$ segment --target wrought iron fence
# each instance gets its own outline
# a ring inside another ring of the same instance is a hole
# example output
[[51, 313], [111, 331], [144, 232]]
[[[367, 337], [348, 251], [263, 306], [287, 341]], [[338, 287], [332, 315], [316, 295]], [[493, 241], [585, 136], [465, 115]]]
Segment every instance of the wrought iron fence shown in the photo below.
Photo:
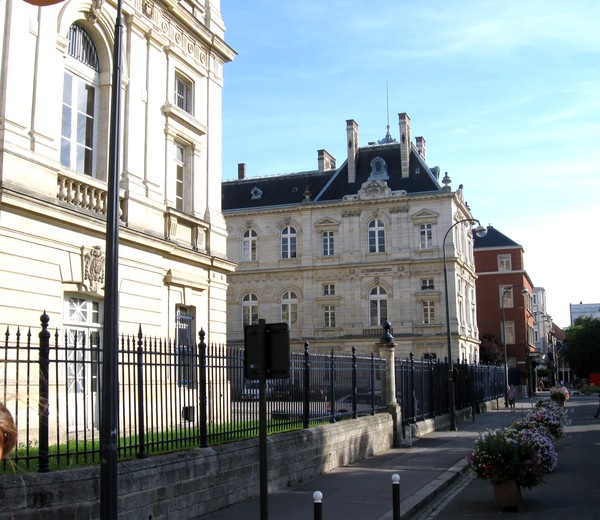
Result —
[[[259, 426], [257, 382], [244, 379], [244, 355], [242, 346], [206, 345], [204, 332], [200, 331], [198, 344], [183, 344], [162, 339], [144, 337], [141, 327], [136, 335], [121, 336], [118, 347], [119, 371], [119, 458], [144, 457], [150, 454], [218, 443], [258, 436]], [[26, 469], [46, 472], [55, 467], [67, 467], [74, 464], [98, 463], [100, 458], [100, 399], [102, 387], [102, 339], [99, 333], [73, 330], [50, 332], [48, 315], [41, 316], [41, 330], [37, 337], [29, 329], [26, 333], [6, 327], [5, 340], [0, 347], [0, 398], [13, 413], [20, 447], [11, 458], [13, 463]], [[381, 393], [386, 361], [373, 356], [341, 355], [332, 352], [328, 355], [310, 353], [306, 343], [303, 352], [291, 352], [289, 379], [268, 380], [266, 388], [269, 433], [309, 426], [319, 422], [330, 422], [384, 409]], [[0, 467], [6, 469], [6, 460]]]
[[[408, 359], [396, 360], [396, 398], [402, 409], [402, 419], [404, 424], [419, 421], [449, 412], [448, 391], [448, 365], [447, 360], [427, 359], [415, 360], [412, 353]], [[453, 363], [454, 377], [455, 409], [460, 409], [470, 407], [475, 407], [486, 401], [499, 398], [504, 395], [504, 374], [503, 367], [493, 365], [469, 364], [457, 362]]]

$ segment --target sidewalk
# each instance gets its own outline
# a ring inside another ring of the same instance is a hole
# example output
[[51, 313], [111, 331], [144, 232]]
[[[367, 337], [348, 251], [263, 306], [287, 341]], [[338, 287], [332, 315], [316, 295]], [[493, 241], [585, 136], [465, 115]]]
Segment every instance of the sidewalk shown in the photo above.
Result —
[[[270, 494], [268, 504], [268, 520], [308, 520], [314, 517], [313, 493], [318, 490], [323, 494], [323, 519], [343, 518], [347, 520], [392, 520], [392, 474], [400, 474], [401, 515], [403, 519], [421, 507], [467, 470], [466, 456], [470, 453], [479, 432], [507, 425], [516, 417], [530, 409], [532, 401], [522, 400], [517, 403], [517, 413], [504, 408], [500, 399], [500, 409], [477, 414], [472, 420], [457, 423], [457, 431], [438, 431], [414, 440], [411, 447], [394, 448], [386, 452], [293, 486]], [[260, 519], [260, 502], [258, 496], [239, 504], [202, 517], [208, 520]]]

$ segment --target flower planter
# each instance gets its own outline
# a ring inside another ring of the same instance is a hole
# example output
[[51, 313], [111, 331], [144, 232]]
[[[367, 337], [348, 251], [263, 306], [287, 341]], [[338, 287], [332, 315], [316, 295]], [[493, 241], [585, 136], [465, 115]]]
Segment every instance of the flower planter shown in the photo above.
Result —
[[520, 511], [522, 503], [520, 486], [513, 480], [506, 480], [508, 481], [497, 482], [493, 482], [494, 496], [497, 507], [501, 510], [506, 511]]

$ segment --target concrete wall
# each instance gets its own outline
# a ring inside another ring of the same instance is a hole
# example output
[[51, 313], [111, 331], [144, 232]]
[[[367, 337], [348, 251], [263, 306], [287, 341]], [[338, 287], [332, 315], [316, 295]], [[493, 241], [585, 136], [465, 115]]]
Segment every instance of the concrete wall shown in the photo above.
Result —
[[[119, 463], [119, 520], [192, 519], [236, 503], [259, 493], [259, 452], [258, 439], [199, 449]], [[390, 414], [382, 414], [320, 426], [320, 427], [268, 436], [269, 491], [274, 491], [389, 449], [393, 441], [393, 424]], [[0, 475], [0, 518], [18, 520], [35, 518], [54, 519], [95, 519], [100, 517], [100, 468], [96, 466], [86, 468], [43, 473]]]

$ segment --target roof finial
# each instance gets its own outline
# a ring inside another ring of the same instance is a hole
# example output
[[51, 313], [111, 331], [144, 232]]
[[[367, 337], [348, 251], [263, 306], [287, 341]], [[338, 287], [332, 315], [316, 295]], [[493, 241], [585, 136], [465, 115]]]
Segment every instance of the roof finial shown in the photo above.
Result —
[[390, 130], [389, 107], [389, 92], [388, 83], [386, 80], [386, 99], [387, 121], [387, 127], [386, 134], [384, 138], [378, 141], [378, 144], [387, 144], [395, 142], [395, 139], [391, 135]]

